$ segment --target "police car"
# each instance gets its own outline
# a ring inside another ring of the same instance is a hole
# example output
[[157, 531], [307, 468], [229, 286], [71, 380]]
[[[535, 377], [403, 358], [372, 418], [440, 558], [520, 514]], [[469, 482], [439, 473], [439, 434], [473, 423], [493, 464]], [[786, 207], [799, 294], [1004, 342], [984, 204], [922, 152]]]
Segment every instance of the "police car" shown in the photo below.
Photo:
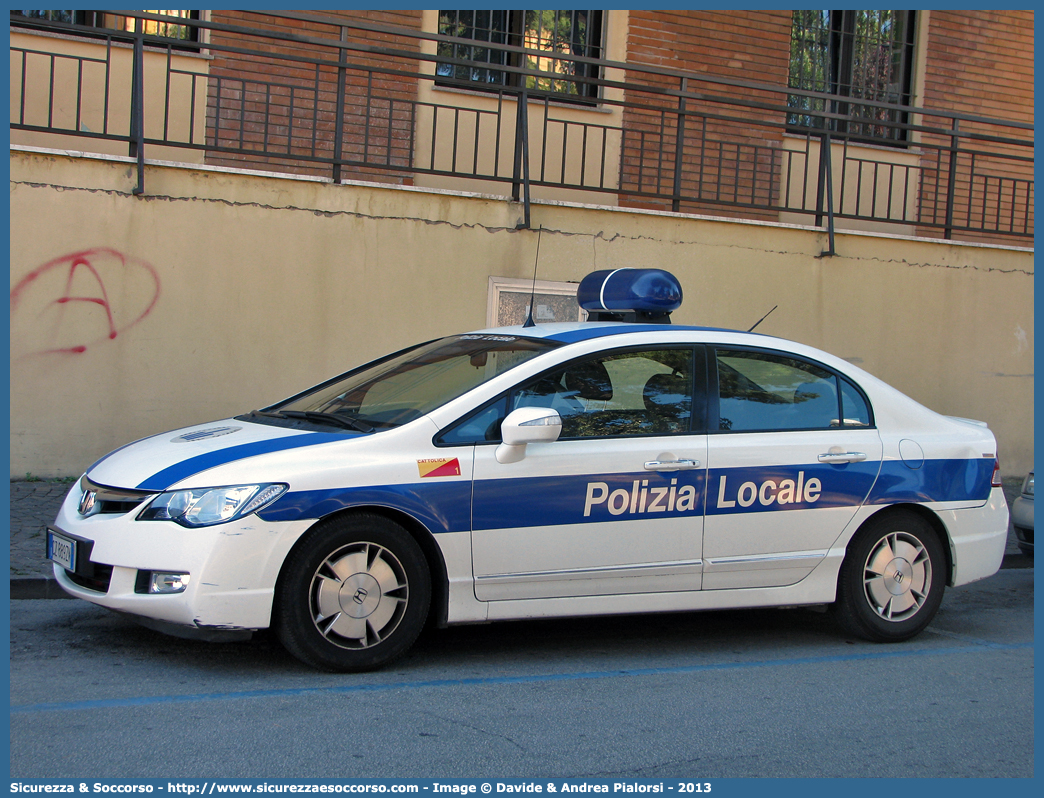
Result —
[[175, 635], [227, 640], [272, 626], [289, 652], [321, 670], [354, 671], [378, 667], [407, 651], [429, 617], [440, 625], [527, 618], [829, 604], [847, 633], [875, 641], [903, 641], [922, 631], [938, 610], [945, 589], [996, 573], [1004, 552], [1008, 520], [994, 436], [983, 423], [938, 415], [844, 360], [807, 346], [755, 333], [672, 325], [668, 316], [681, 302], [681, 286], [667, 271], [634, 269], [592, 273], [578, 287], [578, 301], [590, 314], [587, 322], [491, 329], [429, 341], [361, 366], [270, 407], [129, 443], [93, 464], [70, 493], [48, 533], [48, 556], [64, 591]]

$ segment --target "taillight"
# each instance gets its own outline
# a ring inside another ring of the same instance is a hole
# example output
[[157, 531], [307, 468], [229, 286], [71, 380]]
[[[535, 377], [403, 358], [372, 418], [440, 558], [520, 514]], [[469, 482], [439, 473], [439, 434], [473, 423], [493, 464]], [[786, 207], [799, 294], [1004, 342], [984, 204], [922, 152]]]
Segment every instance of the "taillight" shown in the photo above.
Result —
[[1003, 487], [1001, 476], [999, 461], [999, 457], [996, 457], [991, 483], [991, 487]]

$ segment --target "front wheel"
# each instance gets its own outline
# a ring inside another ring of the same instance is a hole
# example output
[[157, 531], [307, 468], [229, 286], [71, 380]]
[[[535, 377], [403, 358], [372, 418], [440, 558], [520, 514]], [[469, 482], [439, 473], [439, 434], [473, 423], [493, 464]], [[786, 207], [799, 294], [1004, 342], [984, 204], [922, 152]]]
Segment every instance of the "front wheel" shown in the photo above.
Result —
[[855, 636], [876, 642], [898, 642], [914, 637], [930, 623], [941, 603], [945, 585], [945, 557], [939, 538], [924, 520], [911, 513], [900, 513], [870, 521], [853, 539], [840, 571], [834, 613], [843, 628]]
[[425, 622], [430, 601], [430, 576], [425, 559], [417, 543], [402, 527], [381, 516], [362, 514], [338, 518], [315, 527], [289, 555], [276, 592], [276, 629], [283, 646], [298, 659], [321, 670], [344, 672], [369, 670], [380, 667], [405, 653], [417, 638]]

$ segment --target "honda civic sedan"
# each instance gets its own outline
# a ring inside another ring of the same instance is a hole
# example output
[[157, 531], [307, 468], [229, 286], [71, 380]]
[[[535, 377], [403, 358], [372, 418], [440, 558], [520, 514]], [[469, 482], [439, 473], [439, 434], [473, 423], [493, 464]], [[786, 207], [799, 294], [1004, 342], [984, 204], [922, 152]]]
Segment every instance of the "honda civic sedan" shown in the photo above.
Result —
[[65, 591], [171, 634], [217, 640], [239, 638], [272, 626], [289, 652], [318, 669], [352, 671], [376, 668], [405, 653], [424, 626], [535, 618], [829, 604], [846, 634], [883, 642], [907, 640], [931, 623], [947, 586], [963, 585], [998, 571], [1009, 525], [994, 436], [984, 423], [939, 415], [850, 363], [811, 347], [762, 334], [670, 324], [670, 314], [681, 303], [681, 286], [663, 270], [627, 270], [588, 274], [577, 291], [589, 320], [482, 330], [429, 341], [370, 362], [271, 406], [132, 442], [95, 462], [71, 490], [46, 538], [56, 578]]

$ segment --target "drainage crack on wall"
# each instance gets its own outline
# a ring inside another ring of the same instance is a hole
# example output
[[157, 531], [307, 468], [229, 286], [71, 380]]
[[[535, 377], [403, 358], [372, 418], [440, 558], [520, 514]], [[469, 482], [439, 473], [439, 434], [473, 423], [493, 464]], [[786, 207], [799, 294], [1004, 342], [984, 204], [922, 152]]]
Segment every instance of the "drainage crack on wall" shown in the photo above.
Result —
[[131, 193], [117, 190], [67, 186], [25, 181], [11, 181], [11, 185], [22, 185], [34, 188], [49, 188], [60, 192], [69, 191], [80, 191], [88, 193], [133, 198], [137, 201], [154, 202], [201, 202], [219, 204], [234, 208], [255, 208], [263, 210], [304, 212], [328, 218], [343, 216], [368, 220], [401, 221], [418, 222], [431, 225], [443, 225], [458, 229], [477, 229], [492, 233], [509, 232], [523, 232], [513, 227], [498, 227], [472, 223], [456, 223], [445, 220], [436, 220], [420, 217], [386, 216], [367, 214], [357, 211], [340, 210], [334, 211], [289, 205], [279, 206], [255, 202], [239, 202], [220, 198], [198, 197], [179, 197], [164, 195], [151, 195], [134, 197]]
[[969, 264], [955, 265], [940, 263], [928, 263], [914, 262], [903, 259], [886, 259], [875, 257], [857, 258], [862, 261], [904, 265], [919, 268], [937, 268], [957, 270], [969, 270], [990, 273], [995, 272], [1003, 274], [1020, 274], [1032, 277], [1036, 272], [1023, 269], [1006, 269], [991, 267], [985, 268]]
[[[117, 190], [80, 187], [25, 181], [11, 181], [12, 185], [51, 189], [61, 192], [74, 191], [125, 197], [148, 202], [201, 202], [221, 204], [233, 208], [257, 208], [262, 210], [304, 212], [327, 218], [342, 216], [377, 221], [403, 221], [450, 227], [454, 229], [468, 229], [481, 230], [491, 234], [508, 233], [537, 232], [534, 228], [524, 229], [502, 226], [490, 226], [477, 223], [461, 223], [421, 217], [376, 215], [347, 210], [334, 211], [290, 205], [278, 206], [255, 202], [242, 202], [210, 197], [178, 197], [167, 195], [151, 195], [135, 197], [131, 193]], [[596, 233], [580, 232], [544, 227], [541, 232], [568, 237], [588, 237], [595, 241], [610, 243], [620, 240], [664, 243], [674, 246], [703, 246], [727, 249], [738, 249], [766, 254], [789, 255], [806, 255], [805, 251], [766, 249], [729, 243], [714, 244], [693, 240], [674, 239], [669, 241], [650, 236], [615, 233], [607, 236], [604, 230]], [[1022, 269], [985, 268], [968, 264], [956, 265], [914, 262], [903, 259], [885, 259], [874, 257], [854, 257], [836, 254], [831, 257], [835, 262], [848, 261], [900, 264], [918, 268], [933, 268], [976, 271], [1033, 276], [1034, 272]]]

